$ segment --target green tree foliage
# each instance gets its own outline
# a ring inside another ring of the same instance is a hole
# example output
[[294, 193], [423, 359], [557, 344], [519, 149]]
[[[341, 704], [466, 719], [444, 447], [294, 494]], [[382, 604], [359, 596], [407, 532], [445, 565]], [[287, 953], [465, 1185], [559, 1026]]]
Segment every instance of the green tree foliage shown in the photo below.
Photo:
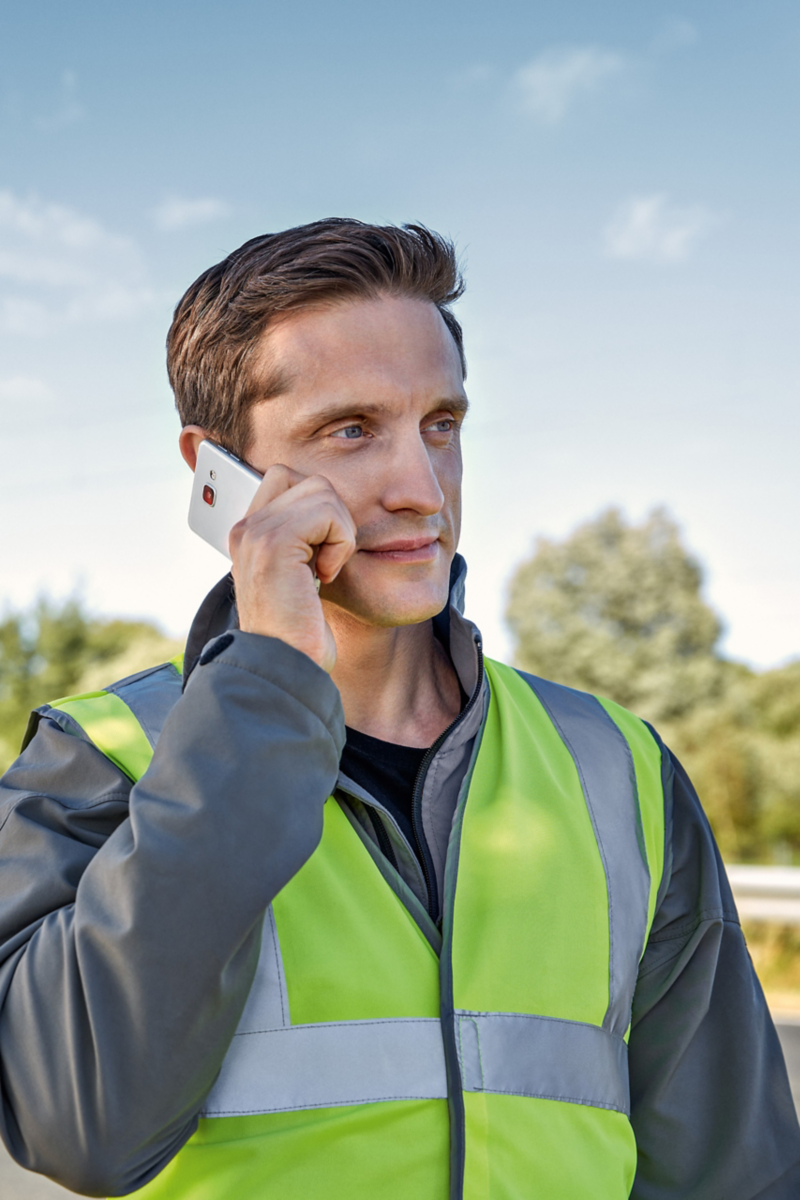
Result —
[[562, 542], [541, 539], [532, 558], [519, 567], [512, 580], [507, 616], [516, 644], [515, 662], [524, 670], [614, 699], [655, 724], [686, 766], [695, 782], [724, 854], [731, 859], [748, 860], [800, 857], [800, 662], [760, 674], [724, 658], [719, 649], [720, 621], [702, 597], [702, 569], [682, 544], [678, 527], [663, 510], [656, 510], [640, 525], [627, 524], [618, 510], [611, 509], [583, 525]]
[[660, 722], [680, 717], [699, 701], [709, 701], [721, 693], [723, 672], [715, 650], [721, 630], [719, 621], [700, 596], [701, 570], [681, 545], [678, 529], [663, 511], [655, 511], [640, 527], [627, 525], [618, 511], [612, 508], [579, 528], [562, 543], [540, 539], [534, 557], [518, 569], [511, 586], [508, 620], [517, 642], [516, 662], [524, 669], [613, 699]]
[[760, 765], [760, 802], [764, 837], [772, 844], [798, 850], [800, 846], [798, 827], [800, 823], [800, 661], [795, 661], [782, 668], [757, 675], [752, 683], [753, 740]]
[[43, 598], [29, 611], [8, 613], [0, 623], [0, 769], [4, 769], [16, 756], [32, 709], [44, 703], [68, 694], [97, 689], [117, 679], [179, 653], [180, 644], [164, 637], [156, 627], [146, 622], [90, 619], [79, 599], [72, 598], [58, 605]]

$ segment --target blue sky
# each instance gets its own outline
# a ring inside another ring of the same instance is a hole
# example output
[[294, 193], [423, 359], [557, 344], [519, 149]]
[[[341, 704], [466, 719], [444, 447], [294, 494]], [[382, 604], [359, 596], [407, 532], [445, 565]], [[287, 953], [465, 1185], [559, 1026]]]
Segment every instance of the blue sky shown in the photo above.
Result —
[[79, 585], [96, 612], [151, 615], [179, 633], [225, 563], [189, 533], [185, 520], [190, 480], [174, 446], [178, 427], [163, 367], [163, 342], [173, 304], [198, 272], [253, 234], [331, 214], [385, 222], [419, 220], [454, 237], [464, 257], [469, 291], [458, 307], [465, 329], [473, 410], [466, 432], [465, 551], [470, 567], [468, 605], [498, 657], [509, 651], [502, 619], [507, 576], [540, 535], [559, 537], [612, 502], [638, 520], [656, 503], [668, 506], [708, 570], [708, 595], [727, 623], [728, 652], [763, 666], [800, 654], [800, 539], [798, 533], [800, 154], [800, 8], [787, 2], [607, 3], [343, 3], [60, 3], [31, 1], [0, 16], [0, 394], [3, 482], [0, 492], [0, 602], [26, 603], [43, 588], [58, 596]]

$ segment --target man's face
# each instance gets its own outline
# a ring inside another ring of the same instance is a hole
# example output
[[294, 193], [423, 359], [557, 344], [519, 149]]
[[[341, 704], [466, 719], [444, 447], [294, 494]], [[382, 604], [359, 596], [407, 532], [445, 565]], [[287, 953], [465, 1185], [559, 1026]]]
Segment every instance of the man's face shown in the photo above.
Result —
[[321, 598], [369, 625], [396, 626], [422, 622], [439, 612], [447, 602], [449, 571], [460, 533], [461, 448], [460, 428], [467, 406], [459, 357], [452, 338], [434, 304], [406, 298], [385, 297], [375, 300], [346, 301], [292, 312], [273, 323], [263, 336], [253, 370], [266, 387], [277, 378], [281, 381], [280, 393], [254, 406], [247, 460], [260, 472], [279, 462], [306, 475], [325, 475], [350, 510], [358, 530], [356, 551], [334, 582], [322, 588]]

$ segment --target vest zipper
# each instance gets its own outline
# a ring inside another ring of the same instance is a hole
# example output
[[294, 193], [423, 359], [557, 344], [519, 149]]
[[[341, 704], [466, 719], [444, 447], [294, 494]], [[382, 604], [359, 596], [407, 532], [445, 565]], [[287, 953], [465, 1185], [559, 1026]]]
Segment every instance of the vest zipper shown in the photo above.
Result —
[[433, 862], [422, 827], [422, 800], [426, 775], [431, 762], [446, 739], [457, 725], [464, 719], [474, 706], [480, 693], [484, 674], [482, 644], [480, 638], [475, 639], [478, 661], [477, 683], [467, 704], [454, 720], [437, 738], [427, 751], [420, 765], [413, 788], [411, 812], [412, 826], [418, 855], [426, 888], [427, 900], [426, 907], [434, 923], [439, 924], [439, 901]]

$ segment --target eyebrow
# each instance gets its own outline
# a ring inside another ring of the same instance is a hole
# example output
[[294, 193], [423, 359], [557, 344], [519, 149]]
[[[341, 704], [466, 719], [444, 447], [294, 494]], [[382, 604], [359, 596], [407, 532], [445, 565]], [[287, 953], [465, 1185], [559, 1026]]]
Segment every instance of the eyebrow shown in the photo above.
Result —
[[256, 381], [255, 392], [257, 403], [266, 400], [276, 398], [290, 391], [295, 381], [296, 376], [279, 367], [267, 371], [263, 379]]

